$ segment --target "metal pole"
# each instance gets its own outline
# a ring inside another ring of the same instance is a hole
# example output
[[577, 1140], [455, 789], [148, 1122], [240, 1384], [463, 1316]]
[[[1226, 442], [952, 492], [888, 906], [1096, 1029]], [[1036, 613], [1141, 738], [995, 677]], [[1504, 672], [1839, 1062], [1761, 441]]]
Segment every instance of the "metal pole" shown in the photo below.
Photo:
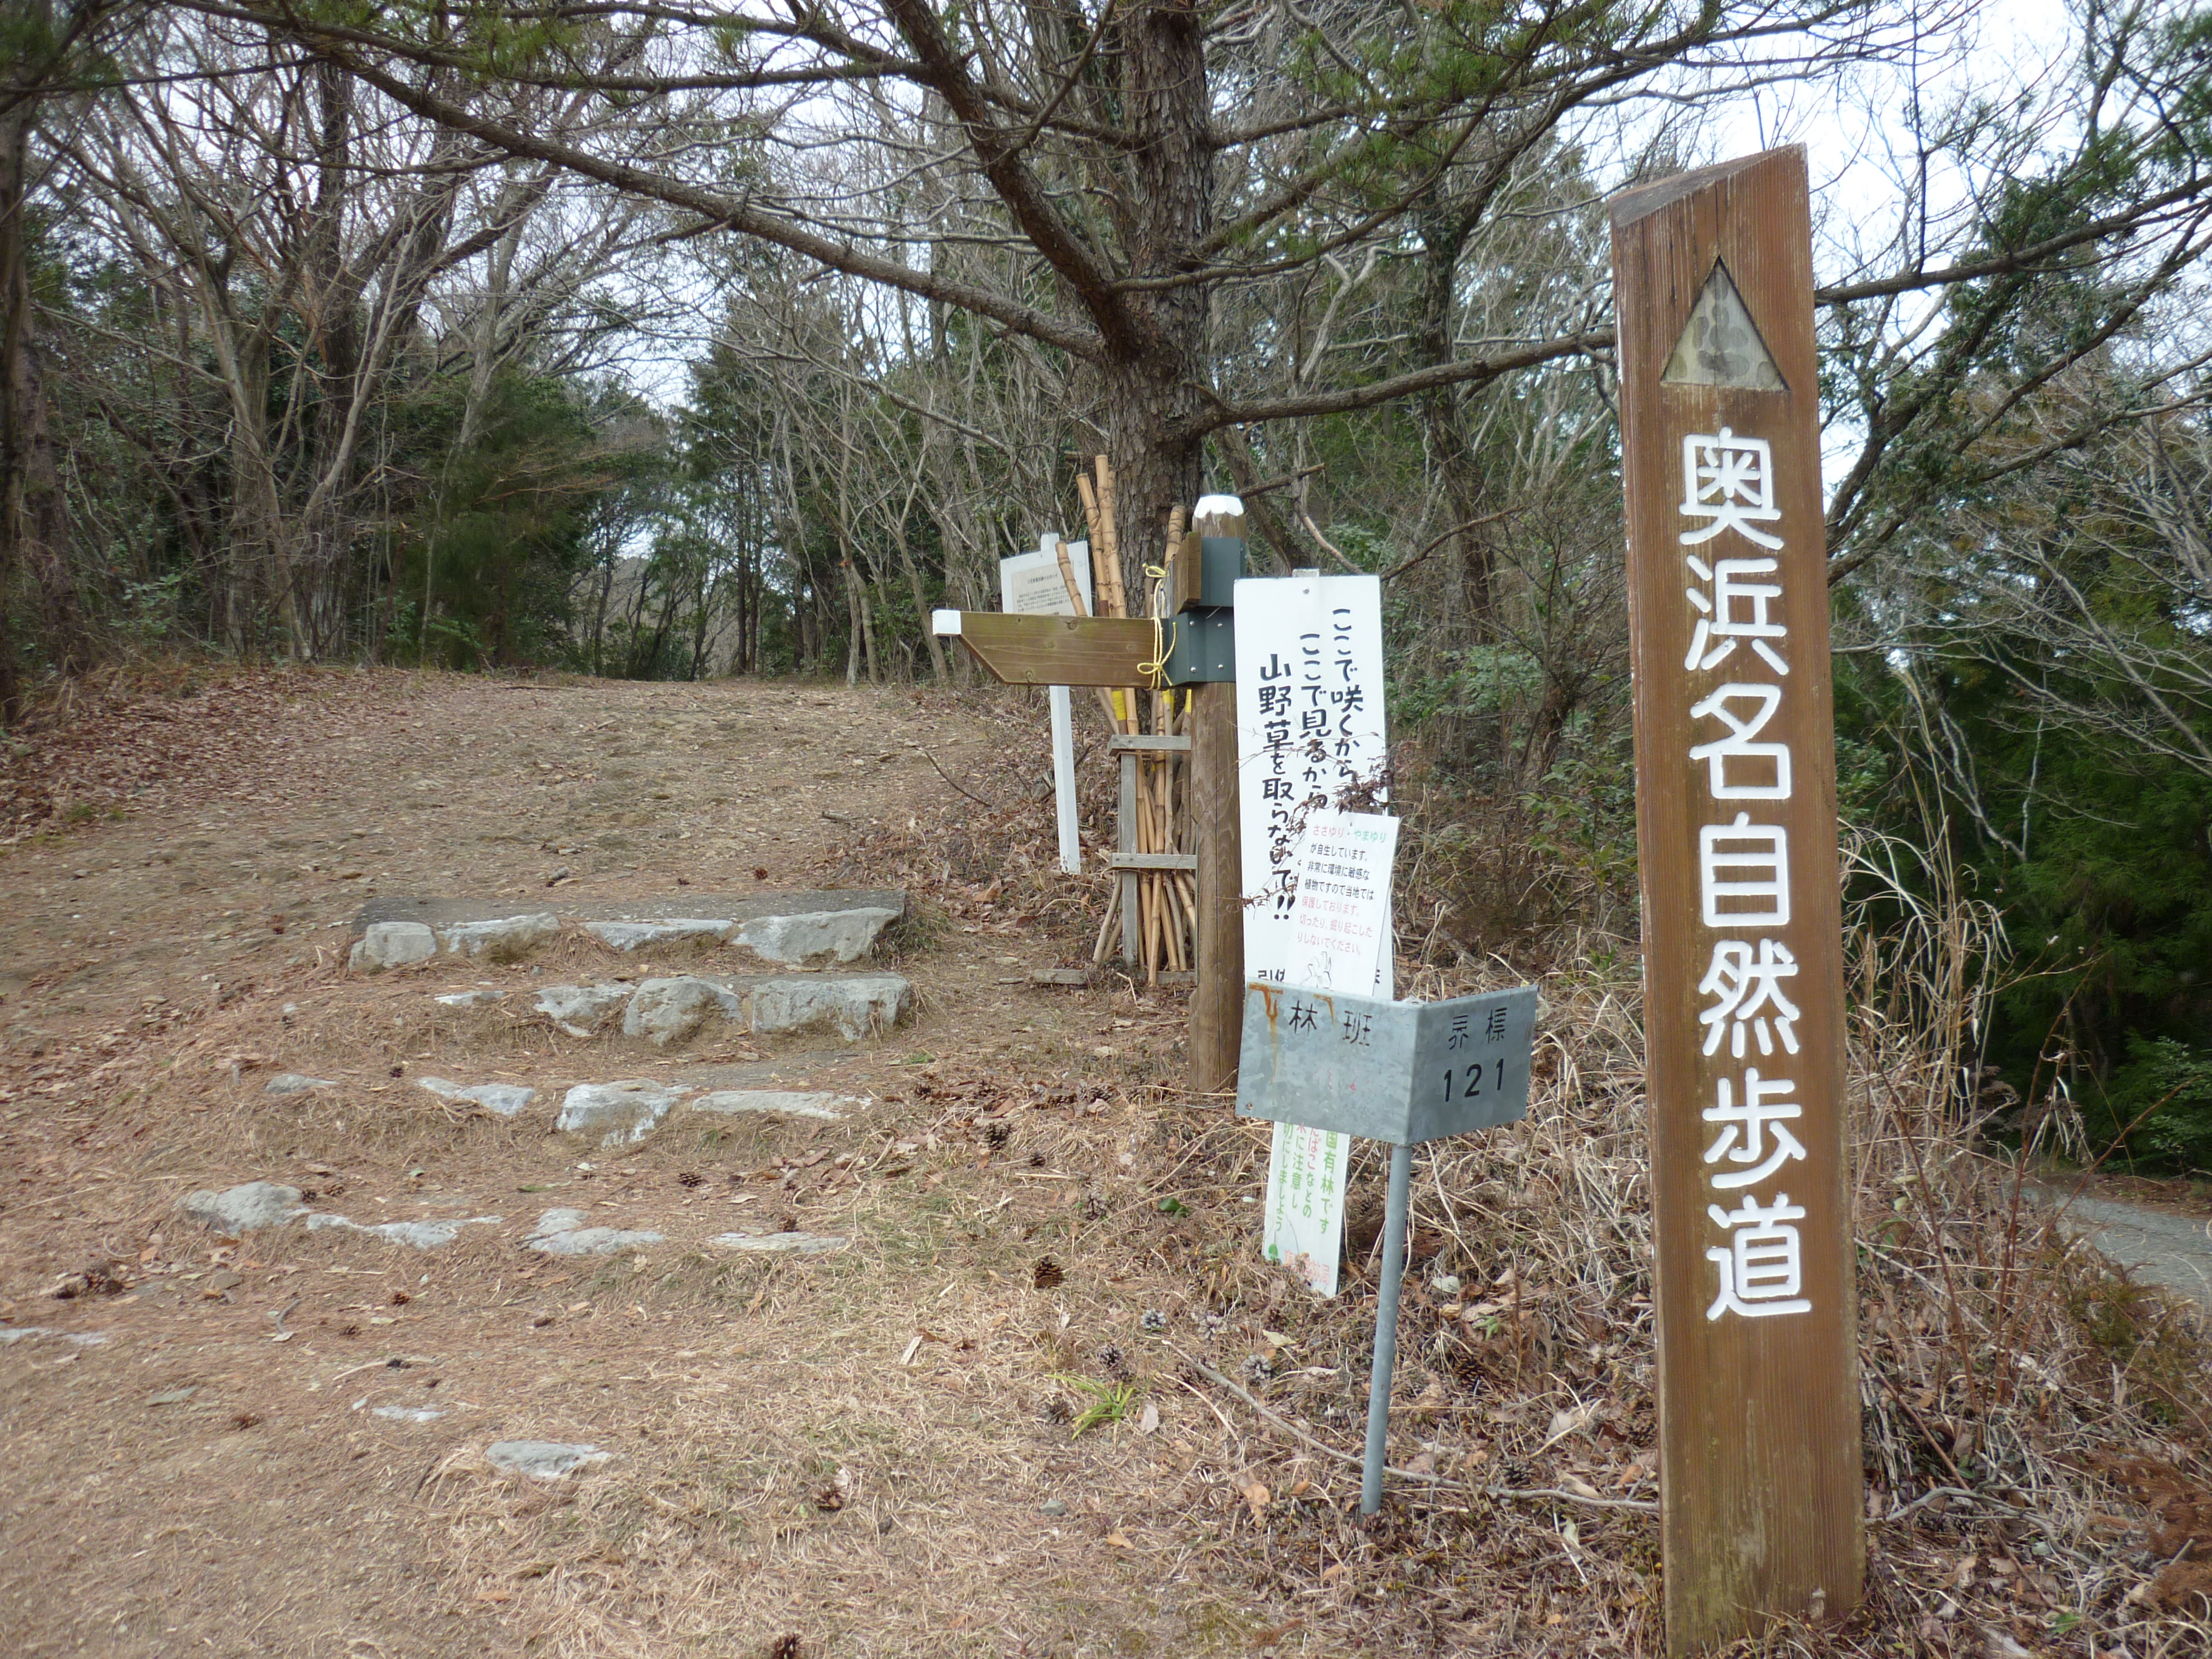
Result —
[[1381, 1503], [1398, 1311], [1407, 1243], [1407, 1225], [1412, 1150], [1408, 1145], [1395, 1145], [1391, 1151], [1382, 1242], [1382, 1273], [1371, 1370], [1369, 1411], [1361, 1507], [1362, 1515], [1374, 1515]]

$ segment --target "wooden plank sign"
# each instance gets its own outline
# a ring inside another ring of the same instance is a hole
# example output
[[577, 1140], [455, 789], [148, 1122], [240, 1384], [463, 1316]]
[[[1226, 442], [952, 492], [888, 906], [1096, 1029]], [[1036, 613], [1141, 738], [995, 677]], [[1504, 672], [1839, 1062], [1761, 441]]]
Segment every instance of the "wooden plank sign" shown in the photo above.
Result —
[[939, 610], [933, 616], [933, 631], [940, 637], [956, 637], [1000, 682], [1012, 684], [1122, 687], [1152, 683], [1143, 669], [1158, 657], [1158, 635], [1153, 621], [1133, 618], [1087, 618]]
[[1864, 1563], [1853, 1263], [1843, 1127], [1844, 1041], [1827, 598], [1806, 161], [1794, 147], [1674, 177], [1611, 201], [1621, 388], [1659, 1345], [1663, 1544], [1668, 1652], [1678, 1655], [1759, 1632], [1774, 1615], [1839, 1618], [1859, 1602]]

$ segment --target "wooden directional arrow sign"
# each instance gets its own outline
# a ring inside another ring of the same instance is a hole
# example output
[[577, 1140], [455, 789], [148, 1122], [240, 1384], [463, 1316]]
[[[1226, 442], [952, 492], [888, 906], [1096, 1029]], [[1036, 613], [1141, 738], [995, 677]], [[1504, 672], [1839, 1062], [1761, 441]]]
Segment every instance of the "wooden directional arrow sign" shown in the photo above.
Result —
[[939, 610], [933, 614], [933, 630], [939, 637], [956, 637], [1000, 682], [1011, 684], [1122, 688], [1152, 684], [1156, 677], [1151, 670], [1158, 654], [1158, 634], [1150, 619], [1098, 618]]

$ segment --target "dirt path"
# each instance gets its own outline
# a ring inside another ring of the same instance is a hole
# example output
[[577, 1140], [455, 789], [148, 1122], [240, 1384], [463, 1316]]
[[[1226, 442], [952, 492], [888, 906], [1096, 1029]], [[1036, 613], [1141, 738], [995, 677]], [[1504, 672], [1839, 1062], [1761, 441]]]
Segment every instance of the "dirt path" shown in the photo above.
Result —
[[[948, 943], [897, 963], [921, 992], [916, 1022], [882, 1041], [659, 1054], [636, 1043], [571, 1042], [507, 1004], [454, 1012], [433, 1000], [460, 988], [529, 989], [550, 975], [685, 971], [690, 959], [630, 961], [575, 943], [525, 966], [445, 958], [374, 979], [341, 972], [354, 915], [368, 897], [421, 894], [562, 902], [823, 885], [833, 843], [878, 831], [942, 787], [916, 736], [957, 776], [987, 735], [949, 739], [903, 696], [760, 685], [515, 687], [476, 679], [305, 676], [201, 723], [259, 763], [157, 780], [161, 806], [17, 846], [0, 864], [0, 1144], [1, 1345], [0, 1647], [10, 1653], [755, 1653], [788, 1632], [809, 1652], [1126, 1651], [1249, 1623], [1242, 1609], [1194, 1610], [1146, 1513], [1197, 1457], [1169, 1433], [1076, 1441], [1038, 1409], [1103, 1344], [1136, 1346], [1142, 1305], [1079, 1264], [1081, 1231], [1112, 1227], [1134, 1193], [1115, 1053], [1168, 1011], [1007, 983], [1066, 956], [1050, 933], [1012, 920], [935, 921]], [[550, 1131], [544, 1103], [578, 1080], [707, 1077], [837, 1091], [875, 1103], [847, 1121], [750, 1118], [605, 1155]], [[434, 1252], [293, 1225], [227, 1243], [175, 1213], [179, 1195], [258, 1178], [362, 1221], [496, 1216]], [[721, 1228], [775, 1213], [853, 1245], [820, 1260], [734, 1260], [702, 1242]], [[548, 1208], [665, 1239], [612, 1257], [549, 1258], [520, 1249]], [[540, 1109], [513, 1121], [459, 1113], [413, 1083], [422, 1073], [538, 1087]], [[610, 1456], [559, 1482], [514, 1477], [486, 1462], [487, 1446], [516, 1439], [590, 1443]], [[42, 1288], [92, 1261], [109, 1262], [126, 1292], [52, 1300]], [[334, 1087], [272, 1099], [265, 1080], [289, 1070]], [[1037, 1289], [1036, 1262], [1050, 1249], [1069, 1262], [1065, 1285]]]

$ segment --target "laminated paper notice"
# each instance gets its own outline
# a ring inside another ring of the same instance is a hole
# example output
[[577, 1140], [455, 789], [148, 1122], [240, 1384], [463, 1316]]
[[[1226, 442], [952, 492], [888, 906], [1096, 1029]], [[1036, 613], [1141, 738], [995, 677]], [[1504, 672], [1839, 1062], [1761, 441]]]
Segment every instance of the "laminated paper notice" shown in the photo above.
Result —
[[[1290, 947], [1283, 980], [1291, 988], [1388, 998], [1392, 988], [1389, 912], [1390, 876], [1399, 822], [1393, 817], [1316, 808], [1308, 813], [1293, 854], [1296, 889], [1285, 933]], [[1266, 1259], [1288, 1265], [1322, 1295], [1334, 1297], [1339, 1286], [1349, 1135], [1278, 1122], [1271, 1157], [1263, 1245]]]

